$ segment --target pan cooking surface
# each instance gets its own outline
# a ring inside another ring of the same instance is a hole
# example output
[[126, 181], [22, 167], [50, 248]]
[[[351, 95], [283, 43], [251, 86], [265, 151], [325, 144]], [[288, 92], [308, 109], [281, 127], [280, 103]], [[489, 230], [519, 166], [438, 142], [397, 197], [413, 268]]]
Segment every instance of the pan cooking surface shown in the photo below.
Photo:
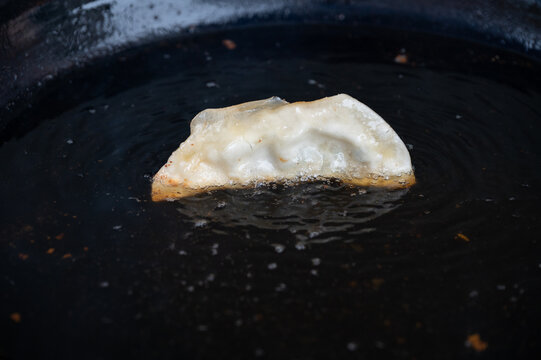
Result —
[[[2, 327], [8, 330], [3, 351], [13, 357], [50, 354], [55, 357], [89, 359], [128, 355], [147, 358], [305, 358], [386, 357], [401, 358], [506, 358], [537, 353], [541, 270], [539, 212], [540, 188], [541, 98], [538, 65], [516, 55], [470, 43], [402, 31], [312, 25], [303, 27], [268, 27], [213, 33], [137, 48], [42, 84], [30, 106], [11, 121], [0, 148], [2, 271]], [[394, 191], [352, 188], [335, 183], [306, 184], [295, 187], [274, 186], [216, 192], [174, 202], [151, 203], [150, 178], [189, 134], [189, 120], [203, 108], [226, 106], [276, 95], [290, 101], [309, 100], [346, 92], [376, 110], [409, 146], [418, 182], [412, 189]], [[467, 347], [466, 340], [476, 333], [488, 346]]]

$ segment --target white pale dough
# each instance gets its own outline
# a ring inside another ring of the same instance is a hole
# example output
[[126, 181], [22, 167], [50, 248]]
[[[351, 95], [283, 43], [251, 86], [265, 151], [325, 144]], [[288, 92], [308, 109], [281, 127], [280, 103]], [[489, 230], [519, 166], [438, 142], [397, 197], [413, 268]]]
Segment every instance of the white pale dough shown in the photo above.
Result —
[[410, 156], [405, 145], [392, 128], [377, 114], [367, 106], [345, 93], [310, 102], [289, 103], [277, 97], [245, 103], [221, 109], [208, 109], [199, 113], [191, 122], [191, 134], [170, 157], [167, 162], [154, 177], [152, 188], [152, 197], [155, 201], [189, 196], [210, 189], [252, 186], [259, 183], [278, 182], [290, 182], [320, 179], [337, 179], [350, 184], [396, 187], [406, 187], [415, 183]]

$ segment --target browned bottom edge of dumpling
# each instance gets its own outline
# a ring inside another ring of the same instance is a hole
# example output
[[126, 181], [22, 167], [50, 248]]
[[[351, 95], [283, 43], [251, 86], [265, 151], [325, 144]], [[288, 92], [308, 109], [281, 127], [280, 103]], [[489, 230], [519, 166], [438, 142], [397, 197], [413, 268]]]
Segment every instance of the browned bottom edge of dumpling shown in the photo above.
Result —
[[[194, 196], [198, 194], [218, 190], [252, 188], [259, 184], [282, 183], [294, 184], [304, 182], [299, 180], [277, 179], [260, 180], [256, 183], [242, 184], [229, 184], [218, 186], [214, 186], [198, 188], [191, 188], [187, 187], [183, 184], [175, 185], [168, 185], [159, 180], [154, 179], [151, 192], [152, 201], [156, 202], [167, 200], [174, 200], [182, 198]], [[393, 189], [399, 189], [411, 187], [416, 181], [414, 173], [397, 176], [384, 177], [382, 176], [369, 176], [361, 178], [348, 179], [343, 179], [336, 177], [331, 178], [321, 177], [312, 178], [311, 181], [316, 181], [337, 180], [347, 185], [365, 187], [377, 187]]]

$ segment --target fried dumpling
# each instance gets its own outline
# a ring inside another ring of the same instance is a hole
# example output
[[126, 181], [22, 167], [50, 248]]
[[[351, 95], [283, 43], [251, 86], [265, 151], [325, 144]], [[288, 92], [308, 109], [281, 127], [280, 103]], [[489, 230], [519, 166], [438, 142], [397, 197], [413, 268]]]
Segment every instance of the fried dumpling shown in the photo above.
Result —
[[411, 186], [415, 181], [410, 156], [405, 145], [393, 129], [374, 111], [349, 95], [341, 94], [309, 102], [289, 103], [277, 97], [254, 101], [219, 109], [208, 109], [197, 114], [190, 124], [191, 134], [169, 158], [152, 180], [152, 199], [156, 201], [180, 198], [215, 189], [248, 187], [266, 183], [294, 183], [304, 181], [335, 179], [352, 185], [400, 188]]

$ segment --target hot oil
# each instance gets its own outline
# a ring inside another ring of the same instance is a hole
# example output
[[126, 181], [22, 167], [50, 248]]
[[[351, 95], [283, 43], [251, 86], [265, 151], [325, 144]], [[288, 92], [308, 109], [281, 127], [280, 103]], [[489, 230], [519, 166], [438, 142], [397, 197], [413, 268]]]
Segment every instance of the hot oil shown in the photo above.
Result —
[[[4, 293], [4, 310], [23, 314], [19, 332], [10, 334], [14, 348], [23, 349], [24, 338], [40, 332], [39, 349], [53, 349], [60, 340], [65, 353], [98, 348], [138, 355], [182, 353], [190, 357], [247, 357], [288, 353], [296, 357], [365, 355], [409, 358], [436, 351], [451, 358], [469, 357], [475, 350], [464, 345], [469, 335], [478, 334], [489, 343], [484, 354], [527, 354], [536, 340], [532, 330], [538, 326], [540, 261], [539, 234], [541, 96], [538, 63], [514, 54], [468, 42], [402, 31], [313, 25], [302, 27], [264, 27], [206, 34], [133, 49], [52, 80], [36, 96], [30, 108], [11, 120], [0, 148]], [[150, 199], [150, 179], [189, 133], [189, 120], [204, 108], [226, 106], [276, 95], [290, 101], [311, 100], [340, 93], [350, 94], [380, 114], [409, 146], [418, 184], [407, 190], [353, 188], [336, 183], [314, 183], [297, 186], [262, 186], [254, 189], [218, 191], [174, 202], [153, 203]], [[515, 329], [515, 338], [504, 335], [503, 328]], [[46, 331], [54, 322], [56, 332]]]

